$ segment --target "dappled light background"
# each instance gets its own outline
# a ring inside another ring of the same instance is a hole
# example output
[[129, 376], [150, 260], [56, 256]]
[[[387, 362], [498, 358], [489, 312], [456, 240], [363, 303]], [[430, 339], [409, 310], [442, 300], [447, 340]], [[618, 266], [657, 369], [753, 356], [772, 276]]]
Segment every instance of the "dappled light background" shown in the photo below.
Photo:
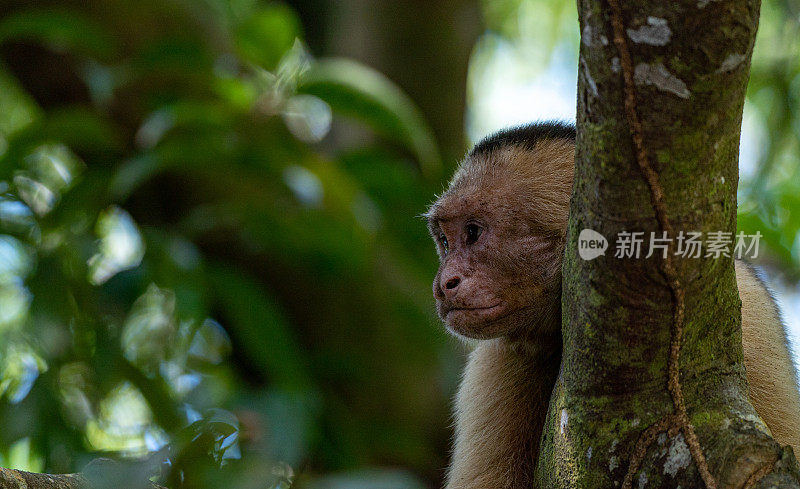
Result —
[[[252, 0], [29, 1], [5, 0], [0, 3], [0, 421], [0, 466], [33, 471], [74, 472], [98, 456], [119, 459], [134, 477], [150, 478], [173, 488], [272, 487], [403, 489], [441, 486], [451, 433], [450, 404], [465, 348], [444, 333], [435, 317], [430, 289], [437, 261], [419, 217], [470, 144], [500, 127], [536, 119], [574, 120], [579, 34], [574, 3], [551, 0], [443, 1], [304, 0], [282, 3]], [[764, 235], [759, 259], [782, 300], [788, 322], [800, 336], [800, 141], [800, 1], [765, 2], [745, 112], [741, 160], [740, 229]]]

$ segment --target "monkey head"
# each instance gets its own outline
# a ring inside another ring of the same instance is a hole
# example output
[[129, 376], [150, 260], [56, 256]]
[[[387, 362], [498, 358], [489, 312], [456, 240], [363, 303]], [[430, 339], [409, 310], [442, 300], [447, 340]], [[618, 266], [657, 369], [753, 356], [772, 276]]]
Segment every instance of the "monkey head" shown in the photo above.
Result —
[[447, 189], [426, 212], [429, 230], [436, 244], [441, 264], [432, 285], [438, 314], [449, 331], [457, 335], [478, 339], [534, 333], [543, 314], [550, 313], [560, 300], [561, 265], [572, 182], [575, 132], [571, 126], [554, 123], [541, 123], [503, 131], [483, 140], [462, 161]]

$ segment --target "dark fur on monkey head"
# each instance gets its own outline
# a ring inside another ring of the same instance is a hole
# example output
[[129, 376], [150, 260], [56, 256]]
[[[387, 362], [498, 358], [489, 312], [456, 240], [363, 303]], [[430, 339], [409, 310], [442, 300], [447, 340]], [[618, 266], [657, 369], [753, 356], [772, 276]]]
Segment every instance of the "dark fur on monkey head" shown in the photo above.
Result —
[[551, 328], [556, 314], [560, 319], [560, 270], [566, 230], [573, 169], [574, 126], [560, 123], [537, 123], [501, 131], [481, 141], [463, 160], [445, 191], [426, 213], [430, 232], [436, 243], [440, 259], [440, 267], [433, 284], [438, 314], [449, 330], [455, 334], [471, 338], [486, 339], [502, 336], [524, 339], [544, 327]]

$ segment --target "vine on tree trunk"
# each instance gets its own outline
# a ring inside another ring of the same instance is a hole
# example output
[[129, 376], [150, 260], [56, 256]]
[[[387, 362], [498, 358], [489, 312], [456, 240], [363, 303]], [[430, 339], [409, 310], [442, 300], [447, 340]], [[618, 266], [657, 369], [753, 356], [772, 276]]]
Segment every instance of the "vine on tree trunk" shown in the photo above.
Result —
[[[667, 283], [673, 299], [673, 320], [668, 368], [668, 389], [673, 402], [675, 413], [664, 417], [641, 433], [635, 447], [621, 489], [631, 489], [634, 476], [641, 466], [648, 448], [656, 439], [659, 433], [666, 431], [672, 436], [679, 431], [683, 432], [689, 450], [707, 489], [717, 489], [717, 483], [709, 468], [693, 426], [688, 417], [680, 382], [679, 362], [685, 314], [685, 292], [673, 262], [673, 254], [674, 242], [669, 240], [666, 255], [660, 263], [659, 270]], [[644, 176], [650, 191], [650, 199], [661, 231], [670, 236], [674, 234], [668, 215], [664, 197], [664, 192], [656, 172], [650, 164], [643, 138], [643, 130], [638, 113], [631, 55], [624, 37], [624, 28], [621, 9], [618, 0], [608, 0], [613, 34], [613, 41], [619, 53], [621, 70], [623, 76], [624, 110], [629, 129], [634, 146], [637, 163]]]

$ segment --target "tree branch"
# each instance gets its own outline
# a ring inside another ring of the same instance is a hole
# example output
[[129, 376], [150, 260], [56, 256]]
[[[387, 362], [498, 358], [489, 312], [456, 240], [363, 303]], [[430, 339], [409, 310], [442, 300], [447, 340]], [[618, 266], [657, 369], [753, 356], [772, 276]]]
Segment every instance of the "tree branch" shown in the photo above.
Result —
[[[0, 489], [99, 489], [111, 486], [98, 481], [106, 479], [102, 478], [88, 477], [83, 474], [65, 474], [57, 475], [33, 473], [9, 469], [0, 468]], [[116, 485], [117, 488], [122, 487], [126, 489], [167, 489], [161, 486], [148, 482], [137, 484], [128, 480], [123, 486]]]

